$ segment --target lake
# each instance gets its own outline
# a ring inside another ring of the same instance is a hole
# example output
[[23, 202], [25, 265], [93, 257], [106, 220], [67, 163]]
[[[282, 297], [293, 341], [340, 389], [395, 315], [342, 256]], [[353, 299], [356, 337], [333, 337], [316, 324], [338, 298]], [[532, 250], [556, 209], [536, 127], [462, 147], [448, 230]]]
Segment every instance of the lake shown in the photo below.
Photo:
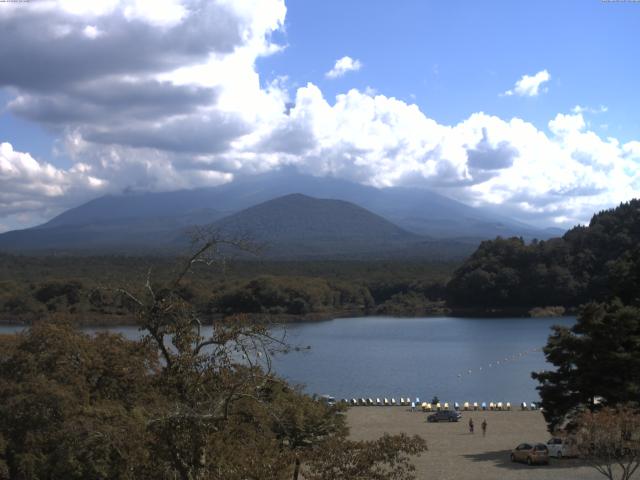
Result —
[[[312, 348], [277, 356], [274, 360], [275, 371], [294, 383], [304, 384], [308, 393], [329, 394], [339, 398], [364, 397], [418, 397], [429, 400], [436, 394], [442, 401], [474, 402], [509, 401], [513, 404], [537, 399], [536, 382], [531, 379], [530, 373], [548, 368], [541, 349], [545, 344], [552, 325], [572, 326], [575, 322], [575, 317], [545, 318], [502, 318], [498, 319], [438, 317], [418, 318], [362, 317], [307, 323], [291, 324], [286, 327], [287, 340], [293, 345]], [[139, 333], [136, 327], [112, 328], [129, 338], [137, 338]], [[0, 332], [7, 333], [22, 329], [15, 326], [0, 326]]]

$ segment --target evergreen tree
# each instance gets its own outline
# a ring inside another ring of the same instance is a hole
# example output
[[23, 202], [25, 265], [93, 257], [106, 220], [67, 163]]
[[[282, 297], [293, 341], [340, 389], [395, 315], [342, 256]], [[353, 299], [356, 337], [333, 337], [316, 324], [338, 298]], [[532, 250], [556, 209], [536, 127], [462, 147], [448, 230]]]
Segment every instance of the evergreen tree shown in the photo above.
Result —
[[619, 301], [608, 305], [593, 303], [588, 304], [583, 308], [576, 324], [571, 328], [555, 327], [544, 350], [548, 362], [555, 366], [557, 370], [532, 373], [533, 378], [540, 382], [538, 389], [542, 399], [543, 412], [551, 431], [585, 409], [593, 409], [598, 405], [611, 406], [631, 402], [640, 403], [640, 309], [622, 305]]

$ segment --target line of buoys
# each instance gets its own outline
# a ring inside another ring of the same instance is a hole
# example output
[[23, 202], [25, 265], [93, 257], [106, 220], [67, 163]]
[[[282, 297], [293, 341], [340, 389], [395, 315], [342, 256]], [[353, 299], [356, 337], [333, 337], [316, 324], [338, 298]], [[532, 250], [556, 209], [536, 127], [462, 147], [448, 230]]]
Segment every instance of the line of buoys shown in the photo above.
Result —
[[[427, 402], [420, 402], [420, 398], [417, 396], [413, 402], [409, 397], [401, 397], [397, 401], [395, 397], [385, 398], [376, 397], [375, 400], [371, 397], [354, 398], [349, 399], [343, 399], [342, 403], [354, 406], [407, 406], [413, 409], [420, 408], [422, 411], [429, 412], [452, 409], [458, 411], [508, 411], [512, 410], [512, 404], [509, 402], [473, 402], [466, 401], [462, 403], [454, 402], [451, 404], [448, 402], [438, 402], [434, 404]], [[539, 410], [540, 406], [538, 402], [520, 402], [520, 410]]]
[[[539, 352], [541, 351], [541, 348], [531, 348], [531, 349], [516, 353], [512, 355], [504, 357], [503, 359], [497, 360], [493, 362], [488, 363], [487, 367], [492, 368], [507, 364], [510, 362], [518, 360], [530, 353]], [[467, 369], [465, 374], [470, 375], [474, 373], [473, 369]], [[465, 372], [461, 372], [456, 375], [459, 379], [463, 378]], [[477, 371], [483, 371], [485, 366], [481, 365], [477, 367]]]

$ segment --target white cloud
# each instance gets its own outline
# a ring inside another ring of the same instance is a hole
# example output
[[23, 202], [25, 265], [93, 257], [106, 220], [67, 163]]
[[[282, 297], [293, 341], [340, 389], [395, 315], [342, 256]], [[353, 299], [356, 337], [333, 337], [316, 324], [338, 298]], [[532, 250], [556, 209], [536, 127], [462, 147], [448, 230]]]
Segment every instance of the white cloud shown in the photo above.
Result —
[[594, 114], [605, 113], [608, 111], [608, 107], [603, 105], [601, 105], [597, 108], [578, 105], [577, 105], [572, 108], [572, 112], [575, 113], [589, 113]]
[[344, 56], [336, 61], [332, 69], [325, 74], [326, 78], [334, 79], [342, 76], [351, 71], [356, 71], [361, 70], [362, 64], [359, 60], [350, 58], [349, 56]]
[[79, 165], [68, 170], [60, 169], [45, 162], [40, 162], [27, 153], [16, 151], [10, 143], [0, 143], [0, 217], [16, 216], [28, 221], [33, 216], [38, 219], [42, 219], [53, 213], [57, 213], [62, 206], [72, 206], [75, 201], [91, 198], [102, 191], [107, 182], [93, 175], [90, 167]]
[[517, 81], [513, 89], [508, 90], [502, 95], [510, 96], [514, 95], [523, 96], [537, 96], [543, 83], [547, 82], [551, 79], [549, 72], [545, 69], [531, 76], [525, 74], [521, 79]]
[[83, 32], [86, 37], [93, 39], [97, 38], [102, 32], [96, 28], [97, 27], [91, 25], [87, 25], [84, 29]]
[[547, 124], [550, 130], [550, 131], [559, 136], [567, 135], [573, 132], [578, 132], [585, 128], [585, 122], [582, 113], [578, 113], [576, 114], [559, 114]]
[[429, 118], [414, 105], [380, 95], [368, 95], [355, 89], [338, 97], [332, 106], [317, 86], [310, 84], [299, 89], [295, 99], [295, 108], [270, 133], [271, 137], [286, 138], [296, 149], [288, 150], [281, 144], [280, 155], [255, 153], [271, 143], [266, 138], [262, 144], [247, 146], [254, 154], [253, 161], [262, 165], [292, 164], [309, 173], [329, 174], [381, 187], [403, 185], [424, 186], [472, 204], [500, 206], [502, 212], [523, 220], [543, 225], [553, 222], [572, 225], [587, 220], [593, 212], [632, 198], [640, 189], [640, 142], [621, 144], [614, 138], [602, 138], [586, 128], [582, 114], [559, 114], [549, 122], [550, 136], [532, 124], [517, 118], [508, 121], [478, 112], [454, 126], [442, 125]]

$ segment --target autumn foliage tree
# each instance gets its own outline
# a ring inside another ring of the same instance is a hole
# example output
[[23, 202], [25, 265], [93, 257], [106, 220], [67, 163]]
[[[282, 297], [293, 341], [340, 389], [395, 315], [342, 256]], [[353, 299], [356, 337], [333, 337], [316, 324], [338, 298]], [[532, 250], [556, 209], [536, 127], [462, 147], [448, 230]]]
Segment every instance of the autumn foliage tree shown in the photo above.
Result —
[[596, 411], [585, 411], [576, 419], [575, 436], [580, 456], [601, 474], [610, 480], [628, 480], [640, 469], [640, 411], [636, 408], [625, 406], [614, 408], [606, 407]]

